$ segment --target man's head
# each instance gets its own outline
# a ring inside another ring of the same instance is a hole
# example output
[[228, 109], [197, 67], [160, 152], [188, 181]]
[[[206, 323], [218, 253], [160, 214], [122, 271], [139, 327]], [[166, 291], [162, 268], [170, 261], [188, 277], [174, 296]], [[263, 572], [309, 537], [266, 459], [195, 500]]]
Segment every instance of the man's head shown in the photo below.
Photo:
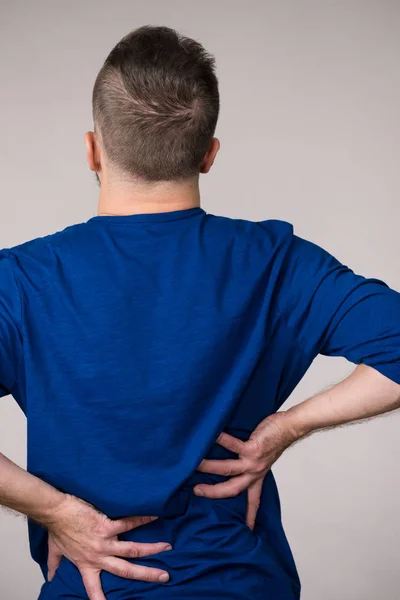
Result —
[[108, 181], [152, 183], [163, 182], [181, 182], [198, 176], [200, 172], [208, 172], [220, 145], [214, 134], [219, 112], [219, 95], [214, 58], [196, 41], [181, 35], [172, 29], [165, 27], [143, 26], [126, 35], [113, 49], [107, 58], [96, 79], [93, 91], [93, 107], [94, 131], [85, 134], [88, 161], [91, 169], [97, 172], [101, 181], [105, 176]]

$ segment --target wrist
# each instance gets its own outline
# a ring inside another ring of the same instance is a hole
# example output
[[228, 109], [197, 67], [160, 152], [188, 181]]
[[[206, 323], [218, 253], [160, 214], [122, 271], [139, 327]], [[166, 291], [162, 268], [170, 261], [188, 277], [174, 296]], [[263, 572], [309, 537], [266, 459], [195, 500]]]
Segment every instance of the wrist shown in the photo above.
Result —
[[296, 405], [284, 411], [285, 419], [285, 426], [288, 430], [288, 434], [293, 440], [293, 442], [297, 441], [313, 432], [313, 428], [307, 420], [299, 407], [300, 405]]
[[287, 410], [281, 410], [270, 415], [267, 420], [275, 426], [279, 431], [282, 448], [287, 448], [297, 441], [301, 436], [301, 431], [296, 418]]
[[65, 501], [68, 495], [54, 488], [47, 491], [47, 492], [35, 514], [30, 515], [32, 519], [36, 521], [44, 527], [49, 528], [57, 518], [57, 515], [61, 507]]

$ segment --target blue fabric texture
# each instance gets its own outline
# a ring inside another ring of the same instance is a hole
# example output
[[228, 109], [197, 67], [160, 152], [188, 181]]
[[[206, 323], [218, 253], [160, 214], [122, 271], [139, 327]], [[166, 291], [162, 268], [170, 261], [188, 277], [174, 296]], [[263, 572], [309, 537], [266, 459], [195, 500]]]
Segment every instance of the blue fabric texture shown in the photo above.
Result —
[[[322, 248], [296, 235], [291, 223], [278, 220], [250, 221], [211, 215], [199, 207], [166, 213], [118, 216], [97, 216], [59, 231], [0, 251], [0, 397], [11, 393], [27, 417], [28, 437], [27, 470], [59, 489], [87, 500], [111, 518], [133, 515], [160, 515], [158, 520], [120, 536], [126, 540], [171, 542], [174, 550], [135, 561], [168, 570], [172, 579], [165, 585], [127, 580], [102, 571], [101, 577], [105, 593], [110, 600], [173, 599], [241, 599], [298, 600], [300, 585], [295, 563], [282, 526], [279, 498], [272, 472], [266, 477], [255, 531], [245, 525], [246, 493], [230, 499], [210, 500], [192, 495], [192, 487], [199, 482], [214, 483], [225, 479], [195, 471], [203, 457], [224, 458], [235, 456], [214, 443], [222, 430], [245, 440], [262, 419], [280, 408], [318, 354], [344, 357], [355, 364], [364, 362], [400, 384], [400, 294], [382, 281], [358, 275]], [[52, 582], [44, 582], [39, 600], [87, 599], [78, 569], [64, 557]], [[29, 519], [30, 551], [47, 578], [47, 531]]]

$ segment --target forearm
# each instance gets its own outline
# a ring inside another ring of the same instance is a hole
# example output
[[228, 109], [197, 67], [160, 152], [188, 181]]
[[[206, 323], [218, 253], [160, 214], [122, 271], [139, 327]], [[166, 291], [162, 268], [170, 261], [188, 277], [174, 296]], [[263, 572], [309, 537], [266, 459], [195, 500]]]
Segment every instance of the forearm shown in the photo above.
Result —
[[0, 452], [0, 504], [7, 507], [24, 514], [41, 524], [45, 526], [51, 521], [53, 515], [64, 498], [64, 494], [45, 482], [21, 468], [2, 454]]
[[396, 409], [400, 407], [400, 385], [392, 381], [371, 367], [361, 364], [344, 380], [330, 388], [321, 392], [286, 411], [285, 417], [288, 429], [292, 432], [294, 439], [299, 439], [317, 430], [328, 428], [376, 416]]

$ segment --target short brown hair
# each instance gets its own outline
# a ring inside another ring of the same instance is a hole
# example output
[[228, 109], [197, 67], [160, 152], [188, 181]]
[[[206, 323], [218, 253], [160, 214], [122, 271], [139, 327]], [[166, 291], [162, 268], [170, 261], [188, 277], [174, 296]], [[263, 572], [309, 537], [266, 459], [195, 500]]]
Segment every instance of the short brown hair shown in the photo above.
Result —
[[176, 180], [187, 178], [199, 173], [200, 164], [208, 149], [216, 127], [219, 111], [219, 94], [214, 57], [206, 51], [200, 43], [182, 35], [169, 27], [145, 25], [129, 33], [113, 48], [96, 78], [92, 99], [95, 130], [99, 135], [108, 160], [119, 170], [128, 175], [149, 181]]

